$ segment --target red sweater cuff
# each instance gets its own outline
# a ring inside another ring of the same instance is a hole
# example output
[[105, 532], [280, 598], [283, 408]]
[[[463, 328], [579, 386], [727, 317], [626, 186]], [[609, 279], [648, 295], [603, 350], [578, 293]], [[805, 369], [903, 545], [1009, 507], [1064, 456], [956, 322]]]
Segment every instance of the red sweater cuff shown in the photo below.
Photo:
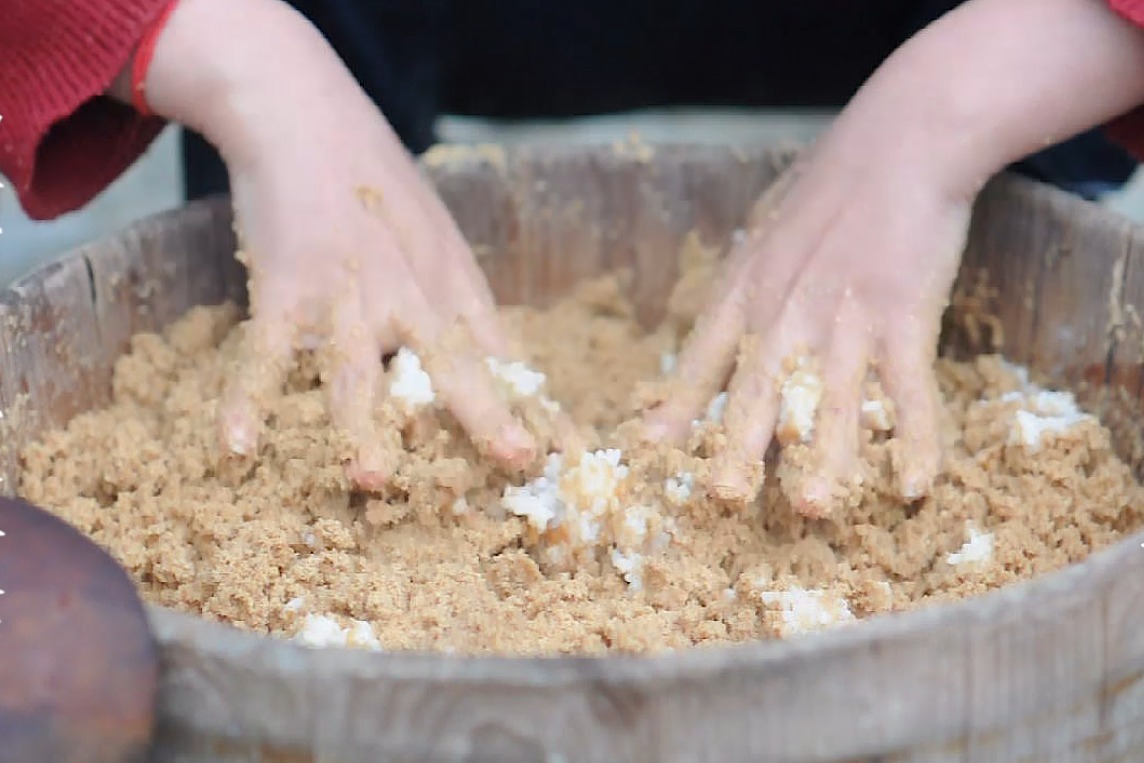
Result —
[[[1144, 160], [1144, 108], [1137, 108], [1107, 125], [1106, 132], [1112, 139], [1119, 143], [1138, 160]], [[1138, 26], [1144, 27], [1144, 0], [1107, 0], [1111, 9], [1123, 18]]]
[[0, 47], [4, 58], [0, 71], [0, 172], [11, 181], [27, 214], [34, 219], [50, 219], [83, 206], [102, 191], [135, 161], [162, 129], [163, 120], [143, 118], [133, 110], [101, 95], [125, 66], [148, 25], [162, 12], [171, 0], [4, 0], [5, 9], [0, 15]]
[[1144, 0], [1108, 0], [1110, 7], [1117, 13], [1126, 19], [1138, 25], [1144, 26]]

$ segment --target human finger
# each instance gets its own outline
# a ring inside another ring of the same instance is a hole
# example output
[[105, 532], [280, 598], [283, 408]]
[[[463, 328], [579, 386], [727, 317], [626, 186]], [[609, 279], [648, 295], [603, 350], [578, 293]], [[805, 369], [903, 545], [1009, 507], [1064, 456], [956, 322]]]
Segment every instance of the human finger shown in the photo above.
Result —
[[479, 448], [510, 468], [523, 468], [536, 457], [536, 440], [517, 420], [504, 400], [497, 394], [492, 377], [485, 363], [472, 352], [472, 339], [463, 324], [455, 323], [453, 329], [446, 332], [444, 325], [432, 312], [421, 295], [410, 295], [416, 314], [421, 316], [418, 326], [405, 324], [406, 344], [416, 348], [422, 359], [422, 363], [444, 403]]
[[938, 429], [940, 394], [934, 372], [937, 348], [937, 331], [923, 329], [916, 321], [909, 320], [897, 326], [884, 340], [879, 362], [881, 380], [896, 409], [894, 438], [899, 444], [901, 459], [899, 466], [898, 482], [901, 498], [908, 500], [916, 500], [927, 495], [939, 471], [941, 460], [941, 446]]
[[853, 486], [860, 477], [858, 459], [861, 407], [871, 344], [868, 331], [858, 314], [840, 314], [823, 369], [824, 378], [822, 399], [814, 419], [814, 430], [811, 436], [812, 462], [816, 467], [815, 473], [802, 483], [796, 507], [805, 515], [824, 516], [832, 511], [840, 490]]
[[771, 348], [759, 337], [744, 338], [728, 392], [728, 400], [724, 415], [726, 438], [724, 446], [716, 456], [712, 467], [711, 488], [716, 497], [731, 502], [751, 502], [762, 484], [764, 456], [773, 437], [779, 407], [777, 378], [779, 351]]
[[708, 404], [711, 399], [721, 391], [732, 369], [740, 339], [746, 327], [745, 300], [747, 295], [746, 278], [726, 278], [729, 286], [721, 291], [725, 296], [711, 305], [699, 316], [680, 353], [668, 384], [669, 396], [658, 406], [644, 415], [645, 436], [654, 441], [679, 442], [687, 436], [691, 423]]
[[257, 449], [264, 411], [269, 399], [280, 392], [288, 374], [293, 357], [293, 340], [296, 330], [284, 305], [263, 303], [261, 310], [250, 318], [245, 325], [236, 356], [228, 373], [218, 412], [219, 437], [224, 452], [238, 456], [249, 456]]
[[332, 315], [330, 340], [323, 354], [324, 385], [329, 413], [334, 426], [348, 438], [354, 455], [347, 467], [347, 475], [355, 485], [366, 490], [378, 490], [390, 475], [391, 468], [374, 417], [375, 397], [381, 364], [380, 355], [374, 336], [363, 318], [359, 304], [353, 300], [344, 300], [335, 307]]
[[[446, 209], [430, 188], [421, 181], [410, 162], [398, 161], [394, 166], [393, 182], [402, 192], [383, 193], [382, 189], [366, 186], [357, 188], [358, 199], [364, 210], [381, 223], [374, 238], [391, 250], [402, 254], [405, 266], [424, 294], [429, 295], [439, 312], [446, 318], [460, 317], [468, 322], [476, 345], [487, 354], [498, 357], [506, 355], [509, 343], [497, 316], [495, 302], [484, 273], [477, 264], [470, 248]], [[374, 273], [372, 281], [389, 277], [391, 273]]]

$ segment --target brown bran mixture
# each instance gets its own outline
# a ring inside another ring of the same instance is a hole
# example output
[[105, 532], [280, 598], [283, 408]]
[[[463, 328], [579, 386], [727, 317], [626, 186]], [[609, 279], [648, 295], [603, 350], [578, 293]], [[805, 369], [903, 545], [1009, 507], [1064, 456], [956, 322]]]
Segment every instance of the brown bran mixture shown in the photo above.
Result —
[[[534, 498], [543, 463], [526, 475], [507, 475], [483, 461], [448, 413], [432, 405], [406, 406], [383, 394], [375, 412], [389, 436], [397, 468], [391, 483], [373, 495], [350, 491], [342, 465], [343, 445], [330, 428], [315, 366], [303, 357], [281, 398], [272, 401], [258, 459], [243, 465], [220, 461], [214, 418], [228, 364], [243, 329], [232, 306], [195, 309], [162, 335], [138, 335], [115, 369], [113, 406], [81, 416], [24, 451], [23, 496], [56, 512], [111, 552], [133, 576], [147, 601], [261, 633], [331, 644], [306, 629], [341, 630], [341, 643], [385, 649], [514, 654], [645, 652], [781, 637], [981, 593], [1073, 564], [1144, 525], [1144, 496], [1129, 467], [1117, 458], [1101, 423], [1070, 408], [1071, 398], [1030, 387], [1020, 370], [989, 354], [964, 363], [941, 359], [936, 366], [946, 403], [944, 472], [929, 497], [908, 506], [893, 496], [894, 443], [876, 414], [865, 422], [862, 449], [865, 480], [856, 504], [823, 519], [807, 519], [793, 510], [772, 462], [759, 500], [745, 510], [716, 503], [702, 487], [712, 443], [721, 435], [718, 417], [698, 423], [686, 450], [634, 448], [586, 455], [570, 478], [557, 457], [547, 467], [565, 494], [562, 526], [507, 508]], [[680, 281], [667, 318], [655, 332], [640, 329], [617, 276], [591, 281], [548, 310], [508, 307], [502, 313], [529, 366], [547, 375], [543, 394], [572, 416], [591, 448], [618, 447], [612, 435], [637, 414], [640, 384], [657, 378], [695, 316], [702, 268]], [[542, 414], [553, 407], [535, 396], [518, 395], [512, 404], [543, 436]]]

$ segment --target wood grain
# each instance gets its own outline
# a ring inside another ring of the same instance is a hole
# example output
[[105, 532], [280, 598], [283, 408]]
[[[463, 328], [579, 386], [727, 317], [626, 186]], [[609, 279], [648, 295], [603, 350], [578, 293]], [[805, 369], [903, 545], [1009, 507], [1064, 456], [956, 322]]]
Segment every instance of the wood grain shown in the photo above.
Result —
[[[192, 763], [439, 761], [770, 761], [784, 763], [1141, 761], [1144, 752], [1144, 539], [1141, 534], [1062, 572], [959, 604], [875, 619], [858, 627], [799, 639], [644, 658], [476, 659], [428, 655], [310, 651], [153, 607], [149, 612], [164, 658], [159, 759]], [[677, 273], [677, 256], [687, 231], [698, 230], [706, 242], [721, 246], [790, 157], [790, 150], [659, 147], [652, 151], [526, 147], [508, 152], [453, 149], [425, 166], [475, 249], [501, 301], [547, 304], [577, 279], [619, 266], [630, 267], [641, 317], [653, 322]], [[0, 406], [13, 414], [0, 467], [8, 489], [19, 476], [15, 450], [39, 432], [107, 399], [111, 365], [133, 331], [163, 326], [192, 305], [242, 295], [226, 205], [216, 201], [155, 218], [27, 279], [0, 300]], [[1000, 177], [980, 197], [958, 290], [968, 289], [980, 273], [1005, 296], [993, 301], [1006, 354], [1059, 383], [1110, 382], [1138, 422], [1144, 342], [1144, 276], [1139, 229], [1093, 206], [1036, 184]], [[965, 349], [965, 332], [950, 331], [951, 350]]]

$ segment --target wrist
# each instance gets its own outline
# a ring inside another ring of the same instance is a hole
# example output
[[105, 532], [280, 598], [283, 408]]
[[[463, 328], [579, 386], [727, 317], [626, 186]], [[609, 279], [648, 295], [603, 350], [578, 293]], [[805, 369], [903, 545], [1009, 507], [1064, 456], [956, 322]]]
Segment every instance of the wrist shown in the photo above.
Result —
[[970, 202], [989, 179], [1011, 163], [999, 146], [990, 143], [990, 134], [996, 131], [998, 116], [983, 109], [988, 100], [980, 96], [980, 88], [959, 91], [958, 84], [947, 77], [926, 78], [917, 68], [892, 58], [863, 88], [840, 115], [829, 138], [862, 163], [867, 174], [880, 175], [909, 192], [931, 192], [957, 202]]
[[[898, 49], [862, 88], [840, 118], [840, 128], [899, 162], [916, 162], [947, 192], [971, 200], [989, 178], [1021, 159], [1125, 113], [1144, 101], [1144, 35], [1105, 6], [1088, 0], [972, 0], [942, 18]], [[1022, 30], [1010, 39], [995, 34], [997, 29]]]
[[315, 121], [337, 112], [343, 121], [348, 113], [373, 107], [319, 32], [306, 19], [280, 0], [181, 0], [158, 39], [145, 82], [147, 100], [152, 112], [199, 132], [218, 149], [232, 171], [256, 162], [275, 147], [312, 145]]
[[958, 130], [934, 113], [919, 116], [910, 105], [855, 98], [842, 112], [814, 150], [814, 164], [819, 171], [840, 177], [848, 177], [850, 186], [858, 193], [882, 193], [892, 198], [904, 195], [925, 195], [942, 204], [952, 206], [970, 203], [995, 170], [982, 162], [982, 156], [971, 151]]

